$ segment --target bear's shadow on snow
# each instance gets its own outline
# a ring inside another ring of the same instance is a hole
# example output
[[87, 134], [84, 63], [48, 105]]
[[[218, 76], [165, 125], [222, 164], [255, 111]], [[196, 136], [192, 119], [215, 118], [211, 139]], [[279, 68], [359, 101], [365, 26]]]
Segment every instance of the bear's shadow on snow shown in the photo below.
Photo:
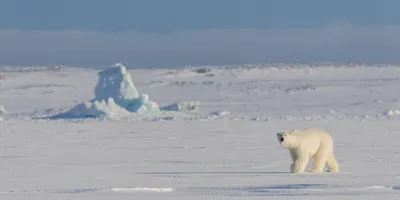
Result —
[[190, 187], [190, 189], [200, 189], [217, 190], [221, 191], [226, 190], [238, 190], [250, 192], [265, 192], [269, 190], [282, 190], [303, 189], [324, 189], [329, 187], [329, 185], [327, 184], [278, 184], [280, 185], [275, 185], [257, 186], [253, 186], [233, 187]]
[[307, 176], [314, 175], [318, 176], [323, 175], [328, 175], [341, 174], [339, 173], [327, 173], [329, 172], [319, 173], [308, 172], [298, 173], [292, 173], [288, 171], [269, 171], [271, 172], [266, 171], [262, 171], [256, 172], [258, 171], [250, 172], [206, 172], [196, 171], [193, 171], [189, 172], [140, 172], [135, 174], [148, 175], [188, 175], [205, 174], [203, 175], [212, 174], [244, 174], [242, 175], [249, 174], [266, 174], [264, 175], [272, 174], [270, 175], [274, 174], [279, 175], [279, 174], [286, 175], [300, 176], [307, 175]]
[[147, 172], [137, 173], [135, 174], [150, 175], [187, 175], [204, 174], [293, 174], [290, 172], [267, 172], [263, 171], [265, 172]]
[[185, 191], [190, 193], [205, 194], [212, 196], [216, 195], [219, 196], [307, 196], [320, 195], [324, 193], [322, 192], [330, 187], [330, 186], [326, 184], [278, 184], [276, 185], [270, 185], [252, 186], [214, 187], [193, 187], [185, 188], [184, 192]]

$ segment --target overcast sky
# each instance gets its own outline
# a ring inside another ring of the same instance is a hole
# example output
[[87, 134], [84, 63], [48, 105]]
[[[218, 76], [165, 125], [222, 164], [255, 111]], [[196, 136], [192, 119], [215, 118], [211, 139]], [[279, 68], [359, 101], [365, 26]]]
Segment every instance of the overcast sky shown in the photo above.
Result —
[[57, 64], [102, 67], [118, 62], [122, 62], [129, 67], [169, 67], [187, 65], [236, 64], [245, 63], [276, 62], [311, 62], [315, 61], [400, 63], [400, 1], [396, 0], [33, 0], [0, 0], [0, 65], [50, 65]]

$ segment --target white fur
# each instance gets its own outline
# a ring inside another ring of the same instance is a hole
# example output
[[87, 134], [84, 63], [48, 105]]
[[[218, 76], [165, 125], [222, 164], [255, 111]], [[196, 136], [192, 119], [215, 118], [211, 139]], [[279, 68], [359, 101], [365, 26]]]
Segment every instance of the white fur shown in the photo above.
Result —
[[[325, 130], [318, 128], [307, 128], [309, 129], [297, 130], [292, 130], [290, 131], [277, 133], [277, 137], [278, 141], [283, 147], [288, 149], [290, 153], [293, 162], [291, 165], [290, 169], [292, 173], [300, 173], [304, 172], [310, 158], [313, 158], [313, 168], [308, 172], [323, 172], [326, 163], [329, 172], [339, 172], [339, 166], [334, 154], [333, 149], [334, 144], [333, 139]], [[283, 138], [283, 141], [280, 140]]]

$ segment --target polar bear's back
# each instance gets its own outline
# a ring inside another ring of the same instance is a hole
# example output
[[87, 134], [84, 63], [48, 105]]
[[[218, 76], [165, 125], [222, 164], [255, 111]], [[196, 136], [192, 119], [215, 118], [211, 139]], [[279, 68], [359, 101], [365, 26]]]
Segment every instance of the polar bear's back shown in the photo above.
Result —
[[292, 133], [300, 143], [304, 143], [301, 145], [305, 146], [309, 146], [308, 147], [312, 153], [313, 152], [317, 150], [320, 146], [333, 150], [333, 139], [330, 134], [325, 131], [324, 129], [318, 128], [306, 128], [308, 129], [296, 130]]

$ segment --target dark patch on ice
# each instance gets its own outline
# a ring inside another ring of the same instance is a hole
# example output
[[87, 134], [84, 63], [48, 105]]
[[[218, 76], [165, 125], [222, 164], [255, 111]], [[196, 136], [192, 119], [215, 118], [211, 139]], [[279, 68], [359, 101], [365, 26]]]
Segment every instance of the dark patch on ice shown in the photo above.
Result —
[[[255, 186], [251, 186], [223, 187], [189, 187], [184, 189], [178, 190], [184, 192], [195, 195], [220, 196], [336, 196], [340, 195], [343, 196], [366, 195], [377, 195], [392, 194], [399, 195], [400, 193], [398, 193], [389, 187], [386, 191], [382, 191], [380, 187], [376, 188], [372, 188], [364, 187], [360, 188], [348, 186], [333, 185], [325, 184], [317, 184], [285, 184], [277, 185]], [[392, 187], [395, 188], [400, 189], [400, 187]]]
[[[76, 88], [74, 87], [69, 85], [55, 84], [34, 84], [30, 85], [26, 85], [19, 87], [9, 87], [0, 89], [1, 92], [3, 92], [11, 90], [20, 90], [37, 89], [41, 89], [58, 88]], [[43, 91], [46, 92], [50, 92], [47, 90]]]
[[312, 91], [316, 90], [316, 87], [311, 85], [306, 85], [302, 86], [298, 86], [286, 88], [282, 88], [278, 87], [278, 89], [283, 91], [287, 93], [293, 93], [303, 91]]
[[29, 159], [29, 157], [27, 156], [1, 156], [0, 158], [5, 159]]
[[295, 191], [294, 194], [291, 190], [317, 189], [323, 189], [328, 188], [328, 184], [286, 184], [284, 185], [279, 185], [261, 186], [227, 187], [190, 187], [184, 190], [185, 192], [199, 194], [215, 195], [232, 196], [258, 196], [262, 195], [266, 196], [275, 195], [273, 196], [292, 195], [311, 195], [307, 193], [300, 193], [300, 191]]
[[392, 186], [392, 190], [400, 190], [400, 185], [396, 185], [398, 186]]
[[52, 193], [69, 193], [74, 194], [81, 193], [94, 192], [98, 192], [105, 191], [105, 189], [99, 188], [80, 188], [76, 189], [66, 190], [60, 191], [56, 191]]
[[73, 88], [73, 87], [68, 85], [54, 84], [38, 84], [34, 85], [28, 85], [17, 88], [14, 89], [26, 90], [24, 89], [39, 88]]
[[178, 160], [160, 160], [156, 162], [165, 163], [175, 163], [188, 164], [192, 164], [197, 163], [192, 161]]

